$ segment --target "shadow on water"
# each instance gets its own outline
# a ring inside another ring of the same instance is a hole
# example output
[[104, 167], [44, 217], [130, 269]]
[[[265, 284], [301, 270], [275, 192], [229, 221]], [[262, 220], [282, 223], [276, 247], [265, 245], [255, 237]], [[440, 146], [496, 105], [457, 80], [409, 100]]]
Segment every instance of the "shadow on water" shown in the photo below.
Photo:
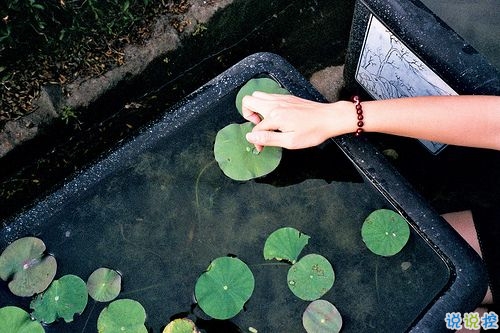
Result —
[[329, 183], [334, 181], [339, 182], [364, 182], [359, 174], [352, 166], [351, 162], [345, 158], [344, 154], [333, 145], [328, 143], [324, 143], [313, 150], [298, 150], [292, 152], [285, 150], [282, 159], [283, 163], [278, 166], [276, 172], [256, 180], [257, 183], [267, 183], [276, 186], [287, 186], [300, 183], [308, 179], [322, 179]]

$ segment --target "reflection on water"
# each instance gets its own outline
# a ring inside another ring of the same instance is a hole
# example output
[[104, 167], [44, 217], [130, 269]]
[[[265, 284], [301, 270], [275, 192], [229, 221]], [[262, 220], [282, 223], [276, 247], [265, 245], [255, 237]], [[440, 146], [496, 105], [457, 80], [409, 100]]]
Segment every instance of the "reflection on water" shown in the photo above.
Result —
[[496, 68], [500, 70], [500, 1], [496, 0], [421, 0], [424, 4], [444, 21], [463, 38], [488, 59]]
[[[336, 273], [335, 285], [323, 298], [330, 300], [341, 312], [344, 322], [344, 332], [389, 332], [403, 331], [446, 284], [449, 277], [447, 268], [416, 234], [412, 234], [410, 241], [401, 253], [389, 258], [377, 257], [367, 250], [361, 239], [360, 232], [362, 221], [372, 210], [391, 207], [371, 186], [363, 181], [339, 150], [332, 143], [306, 151], [286, 151], [280, 167], [270, 175], [257, 181], [237, 182], [225, 177], [214, 161], [212, 148], [216, 132], [230, 121], [242, 122], [234, 109], [234, 95], [230, 95], [196, 121], [199, 126], [185, 127], [157, 142], [154, 147], [142, 152], [127, 165], [102, 180], [78, 200], [66, 200], [64, 209], [32, 231], [45, 241], [50, 252], [54, 253], [59, 262], [58, 275], [76, 274], [86, 280], [92, 271], [99, 267], [111, 267], [123, 273], [123, 290], [119, 297], [135, 299], [143, 304], [148, 315], [147, 324], [155, 332], [159, 332], [172, 316], [191, 312], [196, 279], [216, 257], [233, 254], [247, 263], [255, 275], [255, 292], [242, 312], [231, 321], [232, 330], [245, 332], [252, 326], [260, 332], [303, 332], [301, 317], [309, 302], [299, 300], [288, 289], [286, 281], [288, 265], [264, 260], [262, 252], [265, 240], [270, 233], [283, 226], [292, 226], [312, 237], [302, 254], [319, 253], [329, 259]], [[93, 332], [99, 311], [106, 305], [91, 301], [85, 313], [70, 324], [56, 324], [47, 330], [56, 332]], [[193, 312], [200, 317], [199, 322], [206, 332], [220, 332], [221, 328], [195, 308]], [[7, 292], [4, 283], [0, 287], [0, 306], [19, 301]]]

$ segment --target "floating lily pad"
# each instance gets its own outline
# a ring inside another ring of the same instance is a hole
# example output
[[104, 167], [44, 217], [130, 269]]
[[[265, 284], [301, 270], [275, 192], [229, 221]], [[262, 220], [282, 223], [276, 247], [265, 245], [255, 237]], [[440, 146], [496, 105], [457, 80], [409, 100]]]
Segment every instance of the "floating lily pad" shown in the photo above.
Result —
[[391, 256], [400, 252], [406, 244], [409, 239], [410, 233], [410, 229], [407, 222], [400, 214], [388, 209], [380, 209], [371, 213], [365, 220], [362, 226], [361, 231], [362, 238], [369, 250], [378, 255], [385, 256]]
[[242, 114], [242, 100], [244, 96], [253, 94], [253, 92], [258, 91], [269, 93], [278, 94], [290, 94], [289, 91], [281, 87], [279, 83], [272, 79], [268, 78], [256, 78], [250, 80], [238, 91], [235, 104], [237, 109], [240, 114]]
[[296, 261], [300, 253], [307, 244], [311, 236], [309, 236], [292, 227], [285, 227], [277, 230], [270, 234], [265, 243], [264, 248], [264, 259], [269, 260], [273, 259], [280, 260], [289, 260], [293, 265]]
[[307, 333], [339, 333], [342, 326], [342, 318], [339, 312], [335, 306], [326, 300], [317, 300], [310, 303], [306, 309], [302, 317], [303, 325]]
[[303, 257], [289, 268], [287, 278], [288, 286], [293, 293], [298, 297], [304, 300], [310, 301], [318, 299], [332, 288], [335, 278], [334, 272], [332, 267], [328, 260], [322, 256], [317, 254], [310, 254]]
[[228, 319], [233, 317], [241, 311], [253, 292], [255, 283], [254, 277], [250, 269], [244, 262], [237, 258], [229, 257], [220, 257], [213, 260], [205, 272], [201, 274], [196, 283], [195, 288], [195, 296], [199, 306], [205, 313], [215, 319]]
[[52, 281], [56, 273], [57, 265], [55, 258], [50, 255], [44, 255], [46, 248], [42, 240], [35, 237], [25, 237], [17, 240], [10, 244], [3, 252], [0, 256], [0, 278], [5, 281], [11, 279], [8, 286], [12, 293], [18, 296], [27, 297], [43, 291], [47, 288]]
[[224, 174], [233, 179], [243, 181], [263, 176], [273, 171], [279, 164], [282, 154], [282, 148], [267, 146], [260, 152], [255, 149], [254, 145], [247, 141], [245, 135], [252, 130], [254, 126], [251, 122], [247, 122], [242, 124], [230, 124], [219, 131], [216, 136], [214, 147], [214, 152], [215, 158]]
[[146, 319], [146, 313], [142, 305], [137, 301], [129, 299], [120, 299], [112, 302], [100, 312], [97, 323], [98, 333], [120, 333], [124, 332], [135, 333], [147, 333], [147, 329], [144, 324]]
[[45, 331], [40, 323], [31, 319], [31, 316], [24, 310], [20, 308], [13, 306], [7, 306], [0, 309], [0, 332], [17, 333], [44, 333]]
[[82, 279], [74, 275], [65, 275], [58, 280], [54, 280], [46, 291], [38, 295], [31, 302], [30, 307], [34, 310], [32, 314], [38, 321], [49, 324], [61, 318], [68, 322], [73, 321], [74, 314], [81, 314], [84, 310], [87, 304], [88, 296], [86, 285]]
[[172, 321], [165, 327], [162, 333], [197, 333], [199, 332], [194, 322], [187, 318], [180, 318]]
[[95, 300], [101, 302], [108, 302], [116, 298], [120, 292], [121, 288], [121, 275], [115, 270], [107, 268], [97, 268], [89, 277], [87, 281], [87, 287], [89, 295]]

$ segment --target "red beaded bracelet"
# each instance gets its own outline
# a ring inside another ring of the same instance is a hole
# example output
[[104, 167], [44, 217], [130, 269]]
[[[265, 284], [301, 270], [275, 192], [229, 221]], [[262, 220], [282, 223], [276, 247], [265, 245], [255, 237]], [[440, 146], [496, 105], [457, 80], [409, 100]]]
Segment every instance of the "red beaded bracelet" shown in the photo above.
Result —
[[356, 109], [357, 119], [357, 128], [355, 132], [354, 131], [355, 136], [359, 136], [364, 131], [362, 127], [364, 126], [363, 118], [364, 120], [363, 113], [361, 102], [359, 96], [354, 96], [352, 99]]

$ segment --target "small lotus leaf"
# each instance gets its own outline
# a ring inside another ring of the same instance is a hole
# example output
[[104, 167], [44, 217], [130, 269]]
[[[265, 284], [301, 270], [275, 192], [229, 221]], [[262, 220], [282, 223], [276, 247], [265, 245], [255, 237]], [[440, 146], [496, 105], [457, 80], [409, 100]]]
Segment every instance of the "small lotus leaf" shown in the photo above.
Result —
[[115, 270], [107, 268], [97, 268], [89, 277], [87, 281], [87, 287], [89, 295], [95, 300], [101, 302], [108, 302], [116, 298], [120, 292], [121, 288], [121, 275]]
[[213, 260], [205, 272], [201, 274], [196, 283], [195, 288], [195, 297], [201, 309], [208, 315], [215, 319], [228, 319], [233, 317], [241, 311], [253, 292], [255, 283], [254, 277], [250, 269], [244, 262], [237, 258], [229, 257], [220, 257]]
[[263, 176], [273, 171], [279, 164], [282, 154], [282, 148], [267, 146], [260, 153], [255, 149], [254, 145], [249, 143], [246, 139], [245, 135], [252, 130], [254, 126], [251, 122], [247, 122], [242, 124], [230, 124], [219, 131], [216, 136], [214, 147], [214, 152], [215, 158], [223, 172], [230, 178], [243, 181]]
[[38, 321], [49, 324], [61, 318], [68, 322], [73, 321], [74, 314], [81, 314], [84, 310], [87, 304], [88, 298], [87, 290], [85, 282], [77, 276], [73, 275], [65, 275], [58, 280], [54, 280], [47, 290], [37, 296], [31, 302], [30, 307], [34, 310], [32, 314]]
[[199, 332], [194, 322], [187, 318], [179, 318], [170, 322], [164, 329], [162, 333], [197, 333]]
[[56, 273], [57, 265], [55, 258], [51, 255], [43, 256], [46, 248], [42, 240], [35, 237], [25, 237], [12, 242], [3, 252], [0, 256], [0, 278], [5, 281], [12, 279], [8, 285], [12, 293], [18, 296], [27, 297], [43, 291], [47, 288], [52, 281]]
[[276, 94], [290, 94], [287, 90], [281, 87], [277, 82], [270, 78], [256, 78], [250, 80], [244, 85], [242, 87], [238, 92], [236, 98], [236, 107], [239, 113], [242, 114], [242, 100], [244, 96], [253, 94], [253, 92], [258, 91]]
[[7, 306], [0, 309], [0, 332], [17, 333], [43, 333], [45, 332], [42, 325], [38, 322], [31, 319], [30, 315], [24, 310], [20, 308], [13, 306]]
[[269, 260], [273, 259], [280, 260], [289, 260], [293, 265], [296, 261], [300, 253], [307, 244], [310, 237], [294, 228], [288, 227], [283, 227], [270, 234], [265, 243], [264, 248], [264, 259]]
[[335, 306], [326, 300], [317, 300], [310, 303], [306, 309], [302, 317], [303, 325], [307, 333], [339, 333], [342, 326], [342, 318], [339, 312]]
[[332, 267], [328, 260], [322, 256], [317, 254], [310, 254], [303, 257], [289, 268], [287, 278], [288, 286], [293, 293], [298, 297], [304, 300], [310, 301], [318, 299], [332, 288], [335, 278], [334, 272]]
[[120, 333], [124, 332], [137, 333], [147, 333], [147, 329], [144, 324], [146, 319], [146, 313], [142, 305], [137, 301], [129, 299], [120, 299], [112, 302], [105, 308], [101, 312], [98, 318], [97, 325], [99, 333]]
[[365, 220], [362, 226], [361, 231], [362, 238], [369, 250], [378, 255], [385, 256], [391, 256], [400, 252], [406, 244], [410, 235], [410, 229], [407, 222], [400, 214], [388, 209], [379, 209], [371, 213]]

